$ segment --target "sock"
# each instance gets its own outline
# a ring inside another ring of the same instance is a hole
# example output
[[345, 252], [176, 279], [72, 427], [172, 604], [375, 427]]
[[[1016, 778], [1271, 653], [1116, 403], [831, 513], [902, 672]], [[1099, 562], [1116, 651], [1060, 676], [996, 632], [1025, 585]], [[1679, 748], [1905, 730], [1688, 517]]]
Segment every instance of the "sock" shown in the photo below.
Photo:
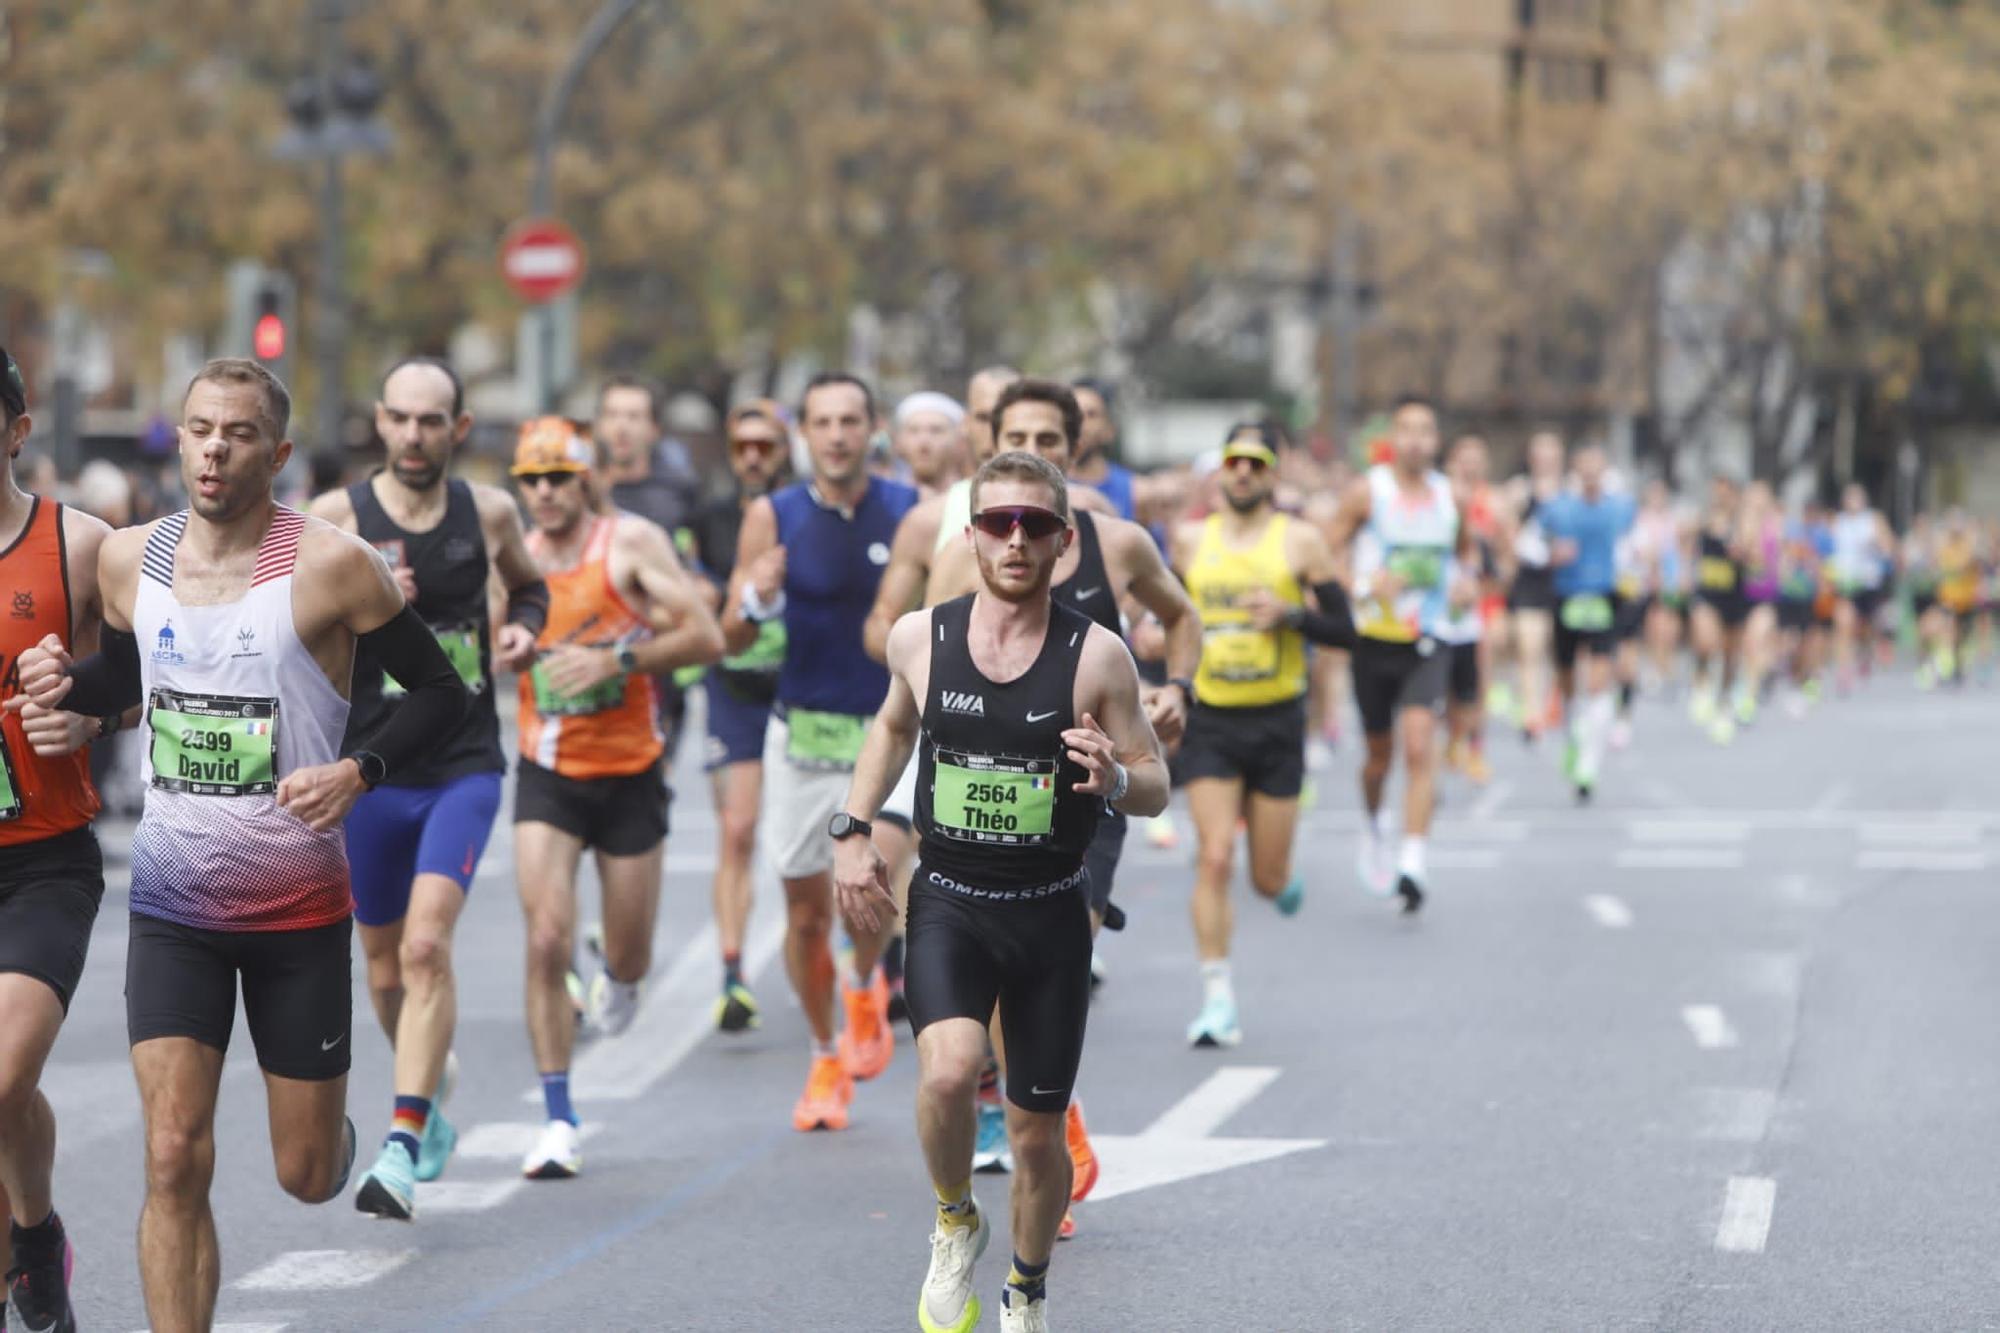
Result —
[[724, 969], [723, 985], [725, 990], [742, 984], [741, 963], [741, 952], [724, 952], [722, 960]]
[[1618, 710], [1621, 715], [1627, 715], [1631, 713], [1635, 697], [1635, 686], [1634, 682], [1626, 681], [1619, 686], [1618, 703]]
[[578, 1121], [571, 1103], [568, 1069], [554, 1072], [545, 1072], [541, 1074], [542, 1089], [548, 1118], [552, 1120], [564, 1120], [575, 1126]]
[[874, 971], [872, 967], [864, 971], [857, 967], [849, 984], [852, 989], [859, 991], [867, 991], [872, 985]]
[[813, 1037], [810, 1042], [811, 1053], [814, 1059], [831, 1058], [837, 1058], [838, 1052], [835, 1040], [822, 1041]]
[[1580, 740], [1577, 773], [1578, 780], [1586, 784], [1593, 783], [1597, 775], [1615, 711], [1615, 704], [1611, 695], [1607, 692], [1589, 697], [1579, 711]]
[[23, 1227], [17, 1222], [10, 1223], [10, 1243], [15, 1249], [55, 1243], [62, 1236], [62, 1228], [56, 1212], [52, 1209], [42, 1222], [31, 1227]]
[[1391, 825], [1388, 809], [1385, 805], [1369, 813], [1367, 821], [1367, 829], [1371, 837], [1378, 842], [1386, 840], [1390, 833]]
[[971, 1193], [971, 1184], [969, 1180], [959, 1185], [951, 1187], [933, 1186], [937, 1198], [939, 1225], [950, 1228], [966, 1228], [976, 1226], [978, 1218], [977, 1208]]
[[1200, 963], [1200, 971], [1204, 987], [1205, 1001], [1226, 1000], [1232, 996], [1231, 968], [1228, 960], [1211, 960]]
[[432, 1110], [432, 1100], [421, 1097], [399, 1095], [395, 1097], [391, 1131], [387, 1138], [387, 1143], [398, 1144], [406, 1149], [413, 1165], [417, 1159], [419, 1146]]
[[1006, 1289], [1003, 1294], [1009, 1308], [1017, 1303], [1025, 1304], [1045, 1297], [1045, 1283], [1049, 1264], [1045, 1261], [1038, 1265], [1028, 1264], [1016, 1253], [1013, 1258], [1013, 1265], [1006, 1282]]
[[1398, 873], [1420, 884], [1425, 883], [1426, 877], [1425, 837], [1419, 835], [1407, 835], [1402, 838], [1398, 856]]

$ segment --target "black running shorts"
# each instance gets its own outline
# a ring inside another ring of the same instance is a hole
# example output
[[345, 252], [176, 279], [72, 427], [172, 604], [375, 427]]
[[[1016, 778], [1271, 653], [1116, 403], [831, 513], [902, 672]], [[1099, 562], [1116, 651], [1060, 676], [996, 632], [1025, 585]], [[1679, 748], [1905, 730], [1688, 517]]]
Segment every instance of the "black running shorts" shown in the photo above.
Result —
[[1812, 629], [1816, 622], [1814, 602], [1810, 599], [1782, 598], [1777, 603], [1778, 622], [1781, 629], [1788, 632], [1802, 632]]
[[1305, 703], [1303, 697], [1275, 704], [1250, 707], [1215, 707], [1196, 701], [1191, 708], [1176, 765], [1176, 776], [1181, 783], [1204, 779], [1241, 780], [1249, 792], [1280, 799], [1298, 797], [1304, 781]]
[[207, 931], [137, 914], [131, 917], [126, 986], [129, 1043], [180, 1036], [226, 1052], [234, 1024], [236, 994], [240, 978], [245, 1015], [260, 1067], [274, 1076], [320, 1082], [347, 1074], [351, 1055], [351, 918], [303, 930]]
[[1411, 645], [1361, 638], [1351, 653], [1353, 692], [1365, 735], [1378, 736], [1390, 733], [1400, 712], [1409, 709], [1435, 709], [1446, 697], [1450, 655], [1439, 641], [1427, 637]]
[[1043, 897], [984, 902], [919, 862], [911, 880], [907, 911], [904, 993], [914, 1033], [942, 1019], [966, 1018], [985, 1028], [998, 1004], [1006, 1049], [1006, 1092], [1009, 1100], [1032, 1113], [1060, 1113], [1068, 1107], [1080, 1062], [1090, 998], [1091, 931], [1085, 894], [1074, 888]]
[[90, 936], [104, 891], [102, 855], [91, 827], [0, 849], [5, 871], [0, 874], [0, 972], [24, 973], [52, 987], [66, 1014], [85, 965]]
[[1510, 610], [1553, 612], [1557, 604], [1553, 569], [1548, 567], [1521, 566], [1516, 572], [1508, 592], [1507, 605]]
[[636, 856], [650, 851], [666, 839], [669, 827], [668, 810], [671, 796], [658, 765], [634, 775], [589, 779], [571, 779], [524, 759], [518, 763], [513, 823], [545, 823], [581, 840], [587, 846], [610, 856]]
[[1088, 900], [1091, 908], [1101, 915], [1111, 896], [1116, 869], [1122, 854], [1128, 827], [1128, 818], [1123, 813], [1107, 807], [1099, 818], [1094, 836], [1085, 853], [1084, 865], [1089, 877]]
[[1449, 644], [1448, 692], [1450, 701], [1455, 704], [1470, 705], [1479, 702], [1481, 695], [1479, 663], [1480, 643], [1474, 641]]

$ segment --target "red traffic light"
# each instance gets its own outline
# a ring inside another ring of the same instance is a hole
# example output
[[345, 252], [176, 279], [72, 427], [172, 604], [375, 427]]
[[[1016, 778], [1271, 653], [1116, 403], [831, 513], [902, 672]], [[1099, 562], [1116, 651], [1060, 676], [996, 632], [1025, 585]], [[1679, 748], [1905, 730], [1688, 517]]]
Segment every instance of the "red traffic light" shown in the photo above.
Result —
[[253, 333], [253, 348], [256, 358], [265, 361], [277, 361], [283, 358], [286, 350], [287, 334], [284, 320], [276, 313], [266, 313], [257, 320]]

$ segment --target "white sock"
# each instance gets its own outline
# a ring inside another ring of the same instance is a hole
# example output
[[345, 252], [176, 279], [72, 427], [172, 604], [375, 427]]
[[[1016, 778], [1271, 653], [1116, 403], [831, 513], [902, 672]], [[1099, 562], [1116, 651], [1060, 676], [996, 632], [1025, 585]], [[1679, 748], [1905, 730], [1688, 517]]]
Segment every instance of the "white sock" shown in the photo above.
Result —
[[1405, 835], [1401, 841], [1398, 857], [1398, 873], [1422, 885], [1426, 879], [1426, 839], [1419, 835]]
[[1233, 994], [1230, 963], [1226, 960], [1203, 961], [1200, 966], [1205, 1002], [1231, 998]]
[[1615, 700], [1609, 692], [1589, 696], [1579, 714], [1579, 749], [1577, 777], [1586, 784], [1594, 783], [1608, 739], [1609, 730], [1615, 718]]
[[635, 1001], [639, 988], [639, 982], [622, 982], [606, 973], [607, 981], [612, 996], [617, 1000], [624, 1003], [630, 1003]]
[[815, 1038], [810, 1038], [810, 1048], [812, 1055], [815, 1059], [837, 1057], [838, 1053], [837, 1043], [832, 1040], [823, 1042]]
[[866, 972], [855, 971], [851, 984], [853, 989], [866, 991], [872, 985], [873, 973], [873, 967]]
[[1392, 826], [1389, 811], [1386, 804], [1371, 813], [1367, 825], [1369, 834], [1377, 842], [1385, 841], [1390, 835]]

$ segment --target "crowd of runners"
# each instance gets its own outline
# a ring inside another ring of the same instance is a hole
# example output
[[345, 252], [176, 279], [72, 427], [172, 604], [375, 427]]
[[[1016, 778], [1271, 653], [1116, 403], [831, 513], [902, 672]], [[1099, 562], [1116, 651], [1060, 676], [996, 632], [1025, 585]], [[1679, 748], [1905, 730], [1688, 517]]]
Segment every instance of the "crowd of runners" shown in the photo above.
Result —
[[[661, 463], [660, 398], [640, 381], [609, 380], [592, 423], [542, 416], [520, 427], [506, 489], [453, 474], [473, 422], [449, 364], [411, 357], [386, 373], [374, 414], [387, 457], [375, 474], [291, 509], [273, 497], [291, 453], [287, 389], [254, 361], [212, 361], [188, 387], [178, 436], [186, 509], [122, 529], [22, 487], [14, 465], [33, 429], [22, 378], [1, 352], [0, 566], [13, 596], [0, 636], [0, 1215], [11, 1216], [6, 1312], [32, 1333], [74, 1328], [53, 1164], [54, 1110], [36, 1086], [80, 977], [104, 882], [87, 748], [125, 728], [141, 732], [145, 804], [132, 843], [126, 1015], [146, 1128], [139, 1268], [154, 1330], [208, 1328], [222, 1271], [211, 1204], [217, 1094], [239, 989], [269, 1101], [275, 1175], [291, 1195], [408, 1223], [453, 1154], [454, 933], [512, 774], [513, 857], [525, 932], [524, 1019], [546, 1120], [521, 1169], [536, 1181], [583, 1170], [569, 1066], [579, 1040], [616, 1037], [633, 1022], [650, 971], [676, 746], [700, 744], [720, 834], [713, 880], [719, 1041], [762, 1023], [742, 953], [754, 898], [783, 902], [783, 969], [810, 1031], [794, 1128], [838, 1132], [908, 1026], [918, 1054], [918, 1133], [937, 1208], [917, 1322], [933, 1332], [978, 1324], [974, 1266], [991, 1238], [974, 1175], [1011, 1172], [1011, 1260], [999, 1302], [1004, 1329], [1046, 1329], [1049, 1260], [1099, 1176], [1077, 1093], [1100, 931], [1122, 926], [1115, 879], [1130, 820], [1161, 846], [1184, 838], [1168, 805], [1182, 791], [1193, 870], [1189, 1046], [1232, 1047], [1244, 1039], [1230, 968], [1238, 841], [1254, 896], [1288, 917], [1332, 885], [1293, 864], [1294, 830], [1339, 762], [1359, 768], [1359, 886], [1414, 916], [1434, 897], [1426, 841], [1446, 777], [1485, 784], [1490, 746], [1526, 742], [1579, 803], [1613, 780], [1642, 698], [1654, 727], [1682, 712], [1718, 744], [1856, 686], [1914, 634], [1924, 684], [1959, 684], [1992, 664], [1997, 533], [1954, 514], [1895, 533], [1858, 486], [1828, 509], [1719, 477], [1694, 497], [1614, 473], [1602, 447], [1535, 435], [1519, 477], [1501, 481], [1482, 439], [1444, 439], [1433, 403], [1406, 396], [1365, 464], [1318, 459], [1272, 421], [1243, 421], [1192, 464], [1141, 477], [1117, 464], [1110, 390], [986, 368], [965, 389], [883, 403], [854, 375], [820, 374], [791, 405], [749, 400], [726, 415], [727, 484], [703, 490]], [[366, 1149], [348, 1109], [353, 935], [395, 1067], [379, 1148]], [[601, 894], [593, 925], [579, 925], [579, 869], [589, 853]]]

